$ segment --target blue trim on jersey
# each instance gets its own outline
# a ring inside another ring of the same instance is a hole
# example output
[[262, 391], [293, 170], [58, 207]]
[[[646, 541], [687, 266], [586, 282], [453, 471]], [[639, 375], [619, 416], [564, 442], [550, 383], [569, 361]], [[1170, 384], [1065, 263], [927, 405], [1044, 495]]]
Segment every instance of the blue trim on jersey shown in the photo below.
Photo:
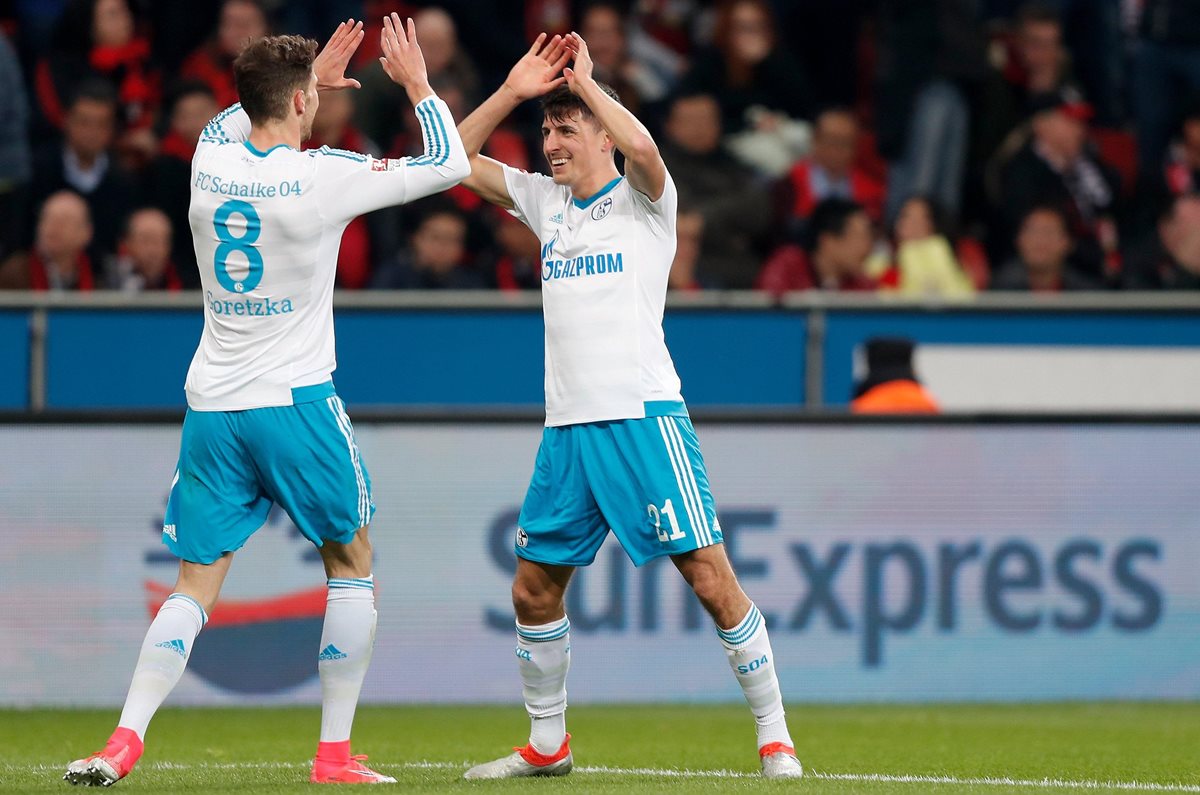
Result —
[[240, 101], [227, 108], [211, 120], [206, 126], [202, 132], [201, 139], [212, 143], [230, 143], [231, 140], [222, 128], [221, 123], [229, 116], [241, 109]]
[[264, 158], [277, 149], [282, 148], [291, 148], [286, 144], [280, 143], [265, 151], [258, 150], [249, 140], [243, 142], [246, 149], [250, 151], [254, 155], [261, 158]]
[[614, 179], [601, 188], [601, 189], [586, 200], [582, 201], [573, 197], [572, 201], [578, 209], [586, 209], [617, 186], [625, 177], [621, 176]]
[[336, 393], [332, 380], [323, 383], [309, 386], [293, 388], [291, 391], [293, 405], [316, 401], [333, 397]]
[[[418, 117], [424, 138], [425, 152], [432, 153], [435, 147], [432, 124], [428, 122], [427, 117], [426, 108], [419, 106], [414, 110]], [[408, 165], [426, 165], [430, 163], [432, 158], [431, 154], [424, 154], [410, 159]]]
[[646, 418], [664, 416], [671, 416], [688, 417], [689, 415], [684, 401], [673, 401], [665, 400], [663, 401], [644, 401], [644, 408]]
[[358, 162], [366, 162], [368, 158], [364, 155], [346, 150], [336, 149], [332, 149], [327, 146], [323, 146], [315, 150], [308, 150], [308, 154], [312, 155], [317, 154], [328, 155], [346, 158]]
[[[436, 166], [444, 164], [449, 158], [449, 151], [448, 138], [441, 115], [427, 106], [423, 107], [419, 106], [416, 111], [422, 123], [422, 128], [426, 135], [427, 149], [432, 149], [432, 153], [411, 159], [407, 165], [411, 166], [432, 165]], [[437, 127], [433, 126], [436, 121]]]

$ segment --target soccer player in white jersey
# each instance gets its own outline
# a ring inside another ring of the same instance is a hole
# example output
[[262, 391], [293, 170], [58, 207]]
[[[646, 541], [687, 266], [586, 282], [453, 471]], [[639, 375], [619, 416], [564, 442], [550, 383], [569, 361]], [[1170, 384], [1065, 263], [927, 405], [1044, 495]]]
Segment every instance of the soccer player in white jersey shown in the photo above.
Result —
[[328, 602], [317, 662], [323, 695], [320, 740], [310, 779], [316, 783], [392, 783], [350, 755], [350, 727], [373, 646], [376, 619], [368, 526], [375, 507], [350, 421], [329, 377], [335, 368], [332, 298], [339, 239], [354, 216], [445, 190], [469, 175], [469, 164], [448, 108], [431, 90], [411, 19], [407, 30], [395, 14], [384, 23], [381, 62], [388, 76], [406, 89], [425, 136], [425, 154], [413, 159], [377, 160], [356, 153], [325, 148], [301, 152], [318, 106], [319, 91], [358, 85], [342, 75], [364, 35], [361, 23], [343, 22], [319, 56], [316, 42], [296, 36], [267, 37], [251, 44], [233, 65], [240, 103], [219, 114], [203, 131], [192, 163], [190, 218], [204, 294], [205, 327], [185, 383], [189, 408], [183, 426], [180, 456], [167, 507], [162, 540], [181, 559], [177, 584], [147, 631], [118, 726], [102, 751], [70, 764], [65, 777], [70, 783], [108, 786], [128, 774], [142, 753], [145, 732], [152, 716], [181, 677], [196, 638], [213, 607], [235, 551], [262, 525], [273, 503], [279, 504], [320, 551], [328, 578]]
[[[529, 743], [512, 754], [468, 770], [467, 779], [567, 774], [573, 762], [565, 726], [566, 678], [570, 660], [569, 623], [563, 597], [574, 568], [590, 564], [610, 528], [636, 566], [669, 555], [713, 619], [734, 674], [753, 712], [763, 775], [774, 779], [803, 775], [788, 731], [771, 649], [762, 615], [741, 589], [726, 554], [702, 456], [680, 392], [680, 383], [663, 339], [662, 321], [667, 281], [676, 246], [677, 191], [652, 138], [611, 89], [594, 80], [586, 43], [574, 32], [563, 39], [540, 36], [497, 92], [462, 122], [459, 129], [473, 166], [466, 186], [527, 224], [539, 236], [545, 328], [546, 426], [518, 523], [513, 601], [516, 614], [517, 658], [531, 729]], [[499, 123], [523, 101], [543, 95], [543, 149], [552, 177], [526, 173], [480, 155], [481, 146]], [[625, 156], [625, 176], [614, 165], [614, 148]]]

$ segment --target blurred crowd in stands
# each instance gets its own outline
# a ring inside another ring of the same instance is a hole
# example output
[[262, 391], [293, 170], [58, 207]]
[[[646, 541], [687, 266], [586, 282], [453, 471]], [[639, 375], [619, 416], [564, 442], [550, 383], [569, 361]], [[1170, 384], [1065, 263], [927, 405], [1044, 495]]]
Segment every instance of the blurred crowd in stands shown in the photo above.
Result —
[[[180, 290], [200, 287], [188, 219], [190, 157], [206, 121], [237, 99], [230, 65], [248, 41], [275, 32], [300, 33], [323, 41], [347, 17], [367, 20], [368, 33], [353, 66], [363, 88], [324, 94], [308, 147], [329, 146], [393, 158], [421, 152], [421, 137], [403, 91], [384, 76], [377, 62], [379, 20], [393, 9], [414, 17], [434, 88], [460, 119], [497, 86], [537, 33], [578, 31], [589, 44], [597, 77], [611, 84], [653, 132], [680, 194], [678, 249], [669, 284], [678, 291], [719, 289], [889, 291], [911, 296], [968, 297], [978, 292], [1200, 288], [1200, 3], [1195, 0], [605, 0], [444, 0], [434, 3], [364, 0], [10, 0], [0, 5], [0, 287], [42, 290]], [[539, 243], [523, 225], [461, 188], [414, 204], [373, 213], [351, 223], [343, 237], [336, 282], [341, 289], [539, 288]], [[484, 154], [528, 170], [543, 170], [538, 107], [529, 102], [489, 142]]]

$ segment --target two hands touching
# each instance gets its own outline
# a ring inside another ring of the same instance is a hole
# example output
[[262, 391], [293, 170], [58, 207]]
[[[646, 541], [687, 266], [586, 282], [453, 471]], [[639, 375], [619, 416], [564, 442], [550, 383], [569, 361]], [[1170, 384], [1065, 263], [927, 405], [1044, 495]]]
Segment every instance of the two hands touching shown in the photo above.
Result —
[[[566, 83], [576, 94], [583, 84], [592, 81], [593, 64], [585, 42], [579, 34], [573, 32], [564, 36], [556, 35], [548, 40], [546, 34], [540, 34], [529, 50], [511, 70], [503, 86], [521, 101], [538, 97]], [[414, 104], [433, 93], [429, 85], [427, 69], [417, 38], [415, 22], [409, 17], [407, 27], [396, 12], [384, 18], [380, 38], [380, 64], [389, 78], [406, 89]], [[320, 91], [362, 87], [358, 80], [344, 76], [346, 69], [365, 36], [362, 22], [350, 19], [340, 24], [315, 60], [313, 66]]]
[[[427, 69], [417, 38], [415, 24], [412, 18], [407, 19], [407, 28], [396, 12], [384, 18], [380, 36], [381, 66], [391, 80], [406, 89], [410, 100], [414, 105], [434, 93], [429, 85]], [[331, 90], [362, 87], [358, 80], [345, 77], [345, 70], [365, 36], [362, 22], [350, 19], [340, 24], [313, 63], [319, 90]]]

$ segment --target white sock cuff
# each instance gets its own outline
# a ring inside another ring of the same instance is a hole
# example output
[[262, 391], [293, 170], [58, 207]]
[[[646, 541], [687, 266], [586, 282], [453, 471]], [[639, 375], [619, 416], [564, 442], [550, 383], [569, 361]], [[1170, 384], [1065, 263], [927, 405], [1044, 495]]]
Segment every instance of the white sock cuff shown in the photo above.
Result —
[[717, 633], [723, 644], [731, 651], [735, 651], [745, 648], [755, 640], [760, 631], [765, 630], [765, 622], [761, 613], [753, 602], [746, 616], [733, 628], [726, 630], [717, 627]]
[[519, 639], [529, 642], [544, 642], [556, 640], [564, 637], [569, 633], [570, 627], [569, 619], [565, 616], [561, 619], [544, 625], [524, 625], [518, 622], [516, 624], [516, 631]]
[[167, 598], [160, 609], [175, 609], [186, 613], [193, 617], [197, 624], [196, 630], [197, 635], [208, 621], [208, 616], [206, 612], [197, 600], [185, 594], [179, 593], [172, 593]]
[[373, 591], [374, 587], [373, 574], [369, 574], [364, 578], [329, 578], [327, 582], [330, 591], [337, 590], [358, 590]]

